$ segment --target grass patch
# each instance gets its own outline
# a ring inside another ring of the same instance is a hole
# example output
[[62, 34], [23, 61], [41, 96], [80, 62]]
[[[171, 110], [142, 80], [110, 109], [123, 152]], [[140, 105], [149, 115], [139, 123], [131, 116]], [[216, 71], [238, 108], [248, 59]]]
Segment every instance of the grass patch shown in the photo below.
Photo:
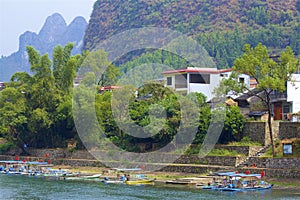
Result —
[[4, 139], [1, 138], [0, 141], [0, 152], [5, 152], [9, 151], [12, 147], [16, 147], [15, 146], [12, 142], [8, 142]]
[[227, 145], [230, 146], [263, 146], [263, 145], [257, 142], [231, 142]]
[[208, 154], [208, 156], [246, 156], [242, 154], [238, 154], [237, 151], [233, 150], [234, 151], [230, 151], [226, 149], [212, 149]]
[[200, 148], [201, 150], [201, 145], [199, 144], [197, 145], [192, 145], [183, 153], [186, 155], [195, 155], [199, 154]]
[[297, 179], [297, 181], [289, 181], [291, 180], [287, 181], [279, 181], [275, 180], [277, 181], [271, 180], [273, 181], [269, 181], [276, 186], [282, 187], [295, 188], [300, 188], [300, 183]]
[[232, 146], [262, 146], [262, 144], [258, 142], [252, 141], [249, 137], [245, 136], [247, 137], [243, 137], [243, 139], [239, 142], [231, 142], [227, 145]]

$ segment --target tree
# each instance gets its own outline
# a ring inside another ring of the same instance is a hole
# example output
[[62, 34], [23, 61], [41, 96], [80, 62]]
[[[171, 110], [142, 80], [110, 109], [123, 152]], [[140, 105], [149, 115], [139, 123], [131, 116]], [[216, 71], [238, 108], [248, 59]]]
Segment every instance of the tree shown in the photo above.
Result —
[[224, 128], [220, 137], [219, 140], [220, 143], [226, 143], [230, 141], [234, 141], [238, 140], [238, 142], [241, 138], [241, 134], [245, 123], [245, 118], [243, 114], [241, 112], [239, 107], [237, 106], [231, 105], [233, 106], [227, 106], [226, 109], [226, 115], [224, 123]]
[[109, 61], [107, 57], [109, 55], [103, 49], [95, 51], [91, 52], [90, 51], [84, 60], [80, 68], [79, 73], [79, 74], [84, 75], [85, 73], [92, 72], [95, 74], [96, 82], [97, 85], [105, 86], [112, 85], [114, 84], [116, 80], [119, 75], [119, 70]]
[[64, 47], [60, 46], [56, 46], [53, 51], [53, 75], [55, 79], [55, 85], [58, 90], [64, 95], [69, 94], [71, 90], [73, 85], [73, 81], [75, 77], [77, 67], [82, 63], [81, 56], [79, 55], [71, 56], [71, 52], [74, 46], [71, 42]]
[[64, 143], [65, 139], [72, 138], [76, 132], [74, 128], [72, 109], [72, 92], [73, 82], [76, 70], [83, 60], [84, 56], [78, 55], [72, 56], [71, 51], [74, 44], [68, 44], [64, 47], [58, 46], [54, 48], [53, 58], [53, 62], [49, 59], [48, 55], [41, 55], [32, 47], [28, 46], [27, 51], [31, 68], [32, 75], [24, 72], [17, 72], [11, 78], [11, 82], [7, 83], [5, 89], [0, 92], [0, 134], [5, 136], [8, 140], [22, 145], [22, 139], [31, 146], [46, 147], [61, 147]]
[[20, 130], [22, 130], [24, 125], [27, 123], [27, 118], [25, 114], [26, 112], [25, 98], [23, 93], [15, 88], [8, 87], [1, 91], [0, 96], [0, 135], [7, 139], [8, 141], [13, 142], [21, 143], [20, 134]]
[[[260, 43], [255, 47], [251, 47], [248, 43], [244, 47], [244, 53], [241, 57], [237, 58], [234, 62], [233, 70], [234, 74], [229, 80], [224, 80], [224, 84], [228, 86], [232, 90], [237, 92], [241, 92], [246, 90], [252, 94], [257, 97], [266, 105], [268, 112], [268, 126], [270, 134], [273, 156], [276, 156], [272, 127], [271, 119], [272, 115], [271, 98], [271, 93], [274, 91], [282, 92], [286, 90], [286, 83], [291, 80], [291, 75], [296, 71], [297, 61], [291, 48], [287, 47], [281, 54], [277, 63], [269, 56], [268, 48]], [[263, 90], [261, 91], [265, 94], [262, 96], [252, 93], [250, 89], [244, 86], [244, 84], [235, 82], [237, 74], [245, 74], [255, 79], [258, 85], [258, 89]]]

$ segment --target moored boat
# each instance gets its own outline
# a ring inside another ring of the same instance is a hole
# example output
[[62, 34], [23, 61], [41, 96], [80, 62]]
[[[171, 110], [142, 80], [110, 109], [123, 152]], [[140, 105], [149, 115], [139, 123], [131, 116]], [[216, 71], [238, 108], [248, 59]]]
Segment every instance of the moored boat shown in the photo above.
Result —
[[215, 178], [213, 178], [213, 182], [203, 186], [201, 188], [205, 190], [230, 191], [231, 192], [249, 191], [266, 190], [273, 188], [273, 184], [270, 184], [263, 180], [262, 179], [263, 175], [259, 174], [248, 174], [233, 172], [222, 172], [220, 173], [215, 173], [214, 176], [217, 176], [219, 180]]
[[143, 185], [148, 184], [146, 185], [153, 184], [154, 184], [155, 179], [140, 179], [138, 180], [133, 180], [125, 181], [125, 184], [130, 185]]
[[98, 174], [87, 176], [81, 176], [79, 173], [77, 176], [69, 177], [65, 177], [65, 180], [69, 180], [80, 181], [101, 181], [100, 178], [102, 175], [103, 174]]

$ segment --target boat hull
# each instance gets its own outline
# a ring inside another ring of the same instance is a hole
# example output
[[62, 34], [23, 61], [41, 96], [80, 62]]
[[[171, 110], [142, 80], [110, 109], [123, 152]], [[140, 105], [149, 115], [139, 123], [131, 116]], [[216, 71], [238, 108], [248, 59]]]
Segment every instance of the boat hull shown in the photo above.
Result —
[[216, 190], [220, 191], [237, 192], [254, 191], [267, 190], [272, 188], [273, 186], [273, 184], [269, 184], [271, 185], [254, 187], [238, 188], [223, 187], [211, 186], [202, 186], [201, 188], [204, 190]]
[[125, 181], [125, 184], [130, 185], [139, 185], [150, 184], [154, 184], [154, 179], [148, 179], [150, 180], [146, 179], [148, 180], [139, 180]]

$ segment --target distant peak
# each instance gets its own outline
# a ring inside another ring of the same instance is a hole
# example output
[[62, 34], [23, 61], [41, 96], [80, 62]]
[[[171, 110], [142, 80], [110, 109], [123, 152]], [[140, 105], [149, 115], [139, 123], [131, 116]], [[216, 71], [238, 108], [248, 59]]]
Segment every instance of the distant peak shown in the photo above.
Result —
[[47, 17], [46, 21], [43, 26], [39, 33], [39, 35], [44, 41], [45, 42], [53, 42], [54, 38], [55, 38], [63, 33], [67, 27], [67, 25], [63, 17], [59, 13], [55, 13], [48, 17]]
[[58, 13], [53, 13], [53, 14], [48, 17], [48, 18], [59, 19], [63, 19], [64, 21], [64, 19], [62, 15]]
[[66, 23], [64, 19], [61, 14], [57, 13], [52, 14], [51, 16], [47, 17], [46, 21], [44, 26], [49, 23], [50, 24], [54, 24], [52, 23], [59, 24], [65, 24], [66, 26]]
[[87, 24], [87, 22], [85, 18], [81, 16], [79, 16], [75, 18], [74, 19], [70, 24], [70, 25], [73, 24], [78, 24], [76, 23], [83, 24]]

